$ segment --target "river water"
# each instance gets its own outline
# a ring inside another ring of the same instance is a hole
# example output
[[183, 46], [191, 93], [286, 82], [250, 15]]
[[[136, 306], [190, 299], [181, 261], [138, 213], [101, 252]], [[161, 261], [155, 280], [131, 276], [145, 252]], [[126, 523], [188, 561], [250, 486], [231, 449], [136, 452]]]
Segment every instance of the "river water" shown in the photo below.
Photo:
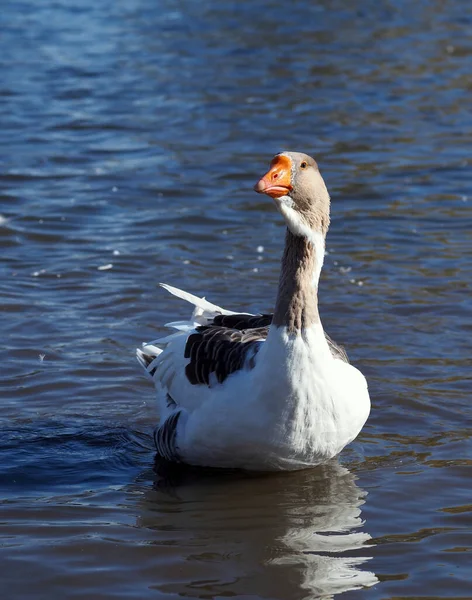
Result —
[[[0, 103], [0, 226], [2, 314], [0, 444], [0, 590], [7, 599], [106, 598], [391, 599], [472, 597], [471, 292], [472, 261], [471, 108], [472, 17], [466, 0], [280, 2], [128, 1], [8, 0], [2, 4]], [[236, 310], [267, 311], [273, 307], [284, 228], [270, 201], [251, 191], [273, 154], [282, 149], [305, 151], [316, 156], [332, 197], [332, 221], [320, 291], [321, 315], [326, 328], [367, 376], [374, 407], [361, 436], [336, 461], [321, 468], [292, 474], [257, 475], [166, 471], [155, 465], [151, 434], [157, 421], [154, 393], [134, 357], [134, 347], [163, 333], [162, 323], [187, 316], [189, 308], [156, 287], [163, 280]]]

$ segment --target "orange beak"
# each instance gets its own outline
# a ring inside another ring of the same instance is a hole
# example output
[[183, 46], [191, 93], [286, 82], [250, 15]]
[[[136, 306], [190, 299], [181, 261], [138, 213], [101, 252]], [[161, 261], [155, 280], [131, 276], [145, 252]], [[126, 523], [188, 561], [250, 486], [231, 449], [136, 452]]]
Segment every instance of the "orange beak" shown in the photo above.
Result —
[[257, 193], [265, 193], [275, 199], [288, 194], [292, 190], [291, 177], [291, 169], [292, 165], [289, 157], [282, 155], [278, 155], [272, 160], [270, 169], [259, 181], [254, 188]]

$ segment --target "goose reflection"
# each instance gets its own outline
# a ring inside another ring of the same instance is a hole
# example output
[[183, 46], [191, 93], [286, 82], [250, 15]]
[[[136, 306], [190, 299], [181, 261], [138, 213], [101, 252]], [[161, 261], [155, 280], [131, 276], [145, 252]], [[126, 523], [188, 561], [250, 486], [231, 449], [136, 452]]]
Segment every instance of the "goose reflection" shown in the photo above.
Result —
[[292, 565], [302, 570], [303, 576], [300, 586], [317, 597], [330, 597], [343, 592], [371, 586], [378, 582], [375, 574], [359, 567], [371, 559], [361, 551], [370, 547], [371, 536], [362, 529], [364, 523], [361, 517], [361, 508], [367, 494], [356, 485], [354, 475], [336, 462], [319, 470], [311, 480], [308, 472], [303, 494], [307, 504], [287, 510], [287, 531], [278, 539], [287, 550], [272, 562], [279, 565]]
[[[370, 535], [364, 531], [361, 510], [367, 494], [356, 485], [355, 476], [336, 461], [318, 468], [301, 472], [262, 476], [242, 473], [168, 469], [164, 464], [157, 465], [153, 488], [143, 493], [138, 526], [152, 530], [152, 544], [167, 548], [165, 573], [155, 574], [160, 583], [155, 586], [165, 592], [192, 596], [196, 592], [210, 598], [220, 595], [252, 596], [278, 598], [331, 598], [344, 592], [374, 585], [379, 580], [367, 568]], [[178, 576], [175, 566], [174, 560], [179, 564]]]

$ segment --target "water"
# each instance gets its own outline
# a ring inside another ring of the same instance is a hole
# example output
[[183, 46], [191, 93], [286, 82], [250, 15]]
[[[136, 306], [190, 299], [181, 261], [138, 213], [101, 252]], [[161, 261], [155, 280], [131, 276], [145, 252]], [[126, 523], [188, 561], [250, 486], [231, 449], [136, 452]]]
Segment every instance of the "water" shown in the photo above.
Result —
[[[24, 0], [2, 3], [0, 169], [2, 344], [0, 589], [7, 598], [264, 598], [290, 600], [301, 598], [471, 598], [471, 370], [470, 366], [472, 243], [470, 68], [472, 16], [465, 1], [283, 3], [273, 0], [236, 3], [107, 0], [81, 3]], [[266, 476], [202, 473], [168, 473], [155, 464], [151, 435], [157, 417], [152, 390], [134, 359], [135, 345], [158, 336], [163, 322], [185, 317], [189, 309], [157, 288], [158, 280], [172, 283], [234, 309], [269, 311], [273, 306], [283, 235], [281, 220], [270, 203], [250, 189], [279, 149], [303, 150], [316, 155], [333, 198], [331, 227], [320, 295], [323, 324], [369, 378], [373, 412], [361, 436], [333, 464], [307, 472]]]

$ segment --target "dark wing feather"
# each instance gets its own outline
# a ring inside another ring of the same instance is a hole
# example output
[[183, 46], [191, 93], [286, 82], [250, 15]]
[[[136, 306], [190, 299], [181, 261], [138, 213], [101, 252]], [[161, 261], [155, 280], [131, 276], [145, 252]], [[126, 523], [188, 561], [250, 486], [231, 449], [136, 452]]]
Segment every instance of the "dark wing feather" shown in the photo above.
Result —
[[[177, 462], [179, 461], [178, 448], [176, 441], [177, 426], [181, 412], [179, 411], [173, 413], [159, 426], [158, 426], [154, 432], [154, 440], [157, 452], [158, 455], [166, 460]], [[168, 407], [169, 405], [169, 400], [175, 404], [172, 398], [168, 394]]]
[[256, 329], [264, 327], [268, 327], [271, 323], [273, 318], [272, 314], [253, 315], [241, 314], [237, 314], [233, 315], [216, 315], [211, 325], [221, 326], [241, 331], [241, 330]]
[[328, 343], [331, 353], [333, 357], [349, 364], [349, 359], [344, 347], [339, 345], [331, 339], [329, 335], [325, 331], [325, 337]]
[[255, 364], [255, 357], [262, 342], [266, 339], [272, 315], [260, 315], [256, 316], [240, 314], [238, 315], [217, 315], [211, 324], [198, 327], [196, 331], [187, 338], [184, 357], [190, 359], [185, 371], [187, 377], [191, 384], [204, 384], [209, 385], [211, 373], [214, 373], [218, 382], [222, 383], [230, 374], [244, 368], [253, 368]]

